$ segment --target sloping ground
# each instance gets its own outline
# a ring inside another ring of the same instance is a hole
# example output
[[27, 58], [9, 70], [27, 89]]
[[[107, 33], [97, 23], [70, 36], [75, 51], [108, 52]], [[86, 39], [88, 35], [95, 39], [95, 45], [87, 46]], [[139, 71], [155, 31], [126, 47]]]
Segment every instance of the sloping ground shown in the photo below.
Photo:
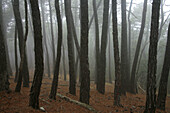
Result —
[[[121, 103], [124, 107], [119, 107], [113, 106], [113, 88], [114, 90], [113, 84], [106, 84], [106, 91], [105, 95], [100, 94], [95, 90], [95, 86], [92, 82], [91, 85], [91, 90], [90, 94], [91, 96], [90, 101], [90, 105], [100, 113], [117, 113], [115, 112], [122, 113], [127, 113], [134, 112], [141, 113], [144, 111], [145, 99], [145, 95], [141, 94], [135, 95], [129, 94], [128, 93], [126, 97], [121, 97]], [[10, 86], [12, 91], [9, 95], [5, 92], [1, 92], [0, 95], [0, 112], [3, 113], [38, 113], [43, 112], [39, 110], [35, 110], [28, 106], [29, 98], [29, 88], [22, 88], [22, 89], [21, 93], [15, 93], [14, 90], [16, 85], [17, 84], [13, 82], [13, 79], [9, 79], [11, 84]], [[44, 78], [41, 90], [40, 99], [40, 107], [43, 107], [46, 111], [48, 113], [88, 113], [92, 112], [88, 110], [73, 103], [69, 102], [66, 101], [58, 97], [57, 96], [56, 101], [48, 99], [49, 94], [51, 86], [51, 79]], [[67, 82], [60, 80], [59, 84], [58, 93], [71, 98], [75, 100], [79, 100], [79, 86], [77, 86], [77, 95], [75, 96], [69, 94], [68, 91], [68, 86], [69, 82]], [[170, 96], [169, 98], [168, 96], [167, 101], [166, 111], [170, 113]], [[159, 113], [163, 113], [163, 111], [156, 111]]]

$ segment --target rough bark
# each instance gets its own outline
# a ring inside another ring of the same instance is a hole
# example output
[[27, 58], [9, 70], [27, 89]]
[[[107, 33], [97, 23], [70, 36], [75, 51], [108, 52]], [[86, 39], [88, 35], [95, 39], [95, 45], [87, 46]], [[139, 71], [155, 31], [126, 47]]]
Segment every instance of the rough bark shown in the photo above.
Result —
[[138, 60], [141, 46], [142, 41], [144, 32], [146, 18], [147, 8], [147, 0], [144, 0], [143, 11], [142, 18], [141, 27], [138, 39], [137, 46], [136, 48], [135, 55], [132, 67], [131, 78], [131, 82], [130, 82], [131, 84], [131, 88], [130, 92], [134, 94], [136, 94], [137, 90], [136, 92], [137, 86], [137, 84], [135, 84], [136, 80], [136, 73]]
[[38, 0], [30, 0], [32, 13], [33, 24], [34, 32], [34, 40], [35, 50], [34, 48], [35, 52], [35, 68], [34, 77], [32, 85], [30, 92], [29, 105], [30, 106], [36, 109], [40, 108], [39, 107], [39, 98], [40, 90], [42, 82], [43, 72], [44, 70], [43, 55], [42, 39], [41, 24], [40, 13], [38, 4]]
[[20, 92], [22, 80], [22, 75], [24, 79], [23, 85], [29, 87], [29, 81], [26, 82], [25, 80], [29, 80], [29, 78], [25, 78], [28, 76], [23, 76], [22, 73], [23, 70], [24, 72], [23, 68], [24, 70], [24, 60], [26, 56], [24, 55], [26, 48], [26, 42], [28, 34], [28, 14], [26, 13], [28, 13], [27, 9], [28, 11], [27, 6], [27, 0], [24, 0], [25, 4], [25, 34], [24, 38], [23, 47], [21, 55], [21, 59], [19, 69], [19, 77], [17, 83], [16, 89], [15, 90], [16, 92]]
[[113, 37], [114, 53], [115, 69], [115, 82], [114, 97], [114, 104], [118, 106], [120, 105], [120, 99], [121, 79], [120, 63], [119, 51], [118, 34], [117, 19], [117, 0], [112, 0], [112, 15], [113, 31]]
[[81, 77], [80, 94], [80, 101], [84, 103], [89, 104], [90, 94], [90, 73], [89, 69], [88, 54], [88, 0], [82, 0], [80, 1], [81, 15], [81, 47], [80, 64], [80, 71]]
[[165, 54], [163, 67], [160, 81], [158, 96], [157, 101], [157, 108], [164, 110], [165, 110], [166, 100], [167, 94], [167, 90], [168, 80], [170, 68], [170, 25], [169, 23], [168, 33], [167, 42]]
[[128, 49], [127, 44], [127, 28], [126, 13], [126, 0], [121, 0], [121, 9], [122, 21], [121, 36], [121, 81], [122, 85], [121, 90], [121, 94], [126, 95], [126, 92], [128, 88], [128, 86], [127, 88], [129, 80], [128, 67], [128, 56], [127, 47]]
[[24, 55], [23, 64], [24, 64], [22, 70], [19, 70], [22, 72], [19, 72], [18, 80], [16, 88], [16, 92], [20, 92], [22, 81], [22, 77], [24, 78], [23, 82], [23, 86], [25, 87], [29, 87], [29, 74], [27, 60], [26, 55], [26, 51], [24, 49], [24, 54], [23, 52], [24, 46], [24, 35], [23, 30], [22, 21], [19, 9], [19, 0], [14, 0], [13, 6], [14, 14], [15, 19], [18, 33], [19, 45], [20, 57], [22, 61], [22, 52]]
[[159, 20], [160, 3], [160, 0], [153, 0], [152, 6], [152, 10], [151, 25], [150, 39], [149, 54], [148, 65], [147, 82], [147, 87], [146, 100], [145, 113], [155, 113], [156, 107], [156, 77], [157, 61], [157, 52], [158, 36]]
[[70, 86], [69, 84], [69, 93], [75, 95], [76, 95], [76, 83], [75, 72], [74, 65], [75, 67], [74, 62], [75, 64], [74, 57], [74, 53], [73, 48], [74, 50], [73, 41], [73, 40], [71, 28], [71, 21], [70, 19], [71, 15], [70, 17], [71, 11], [71, 1], [65, 0], [65, 11], [67, 26], [67, 34], [68, 32], [67, 37], [68, 50], [69, 66], [69, 76], [70, 74], [69, 80], [70, 78], [69, 82]]
[[6, 53], [5, 49], [6, 51], [5, 47], [5, 44], [3, 32], [3, 27], [2, 12], [2, 1], [0, 1], [0, 92], [5, 90], [9, 90], [8, 74], [7, 69], [7, 64]]
[[97, 85], [97, 89], [99, 93], [104, 94], [105, 92], [105, 79], [106, 63], [106, 52], [107, 42], [108, 26], [108, 21], [109, 5], [109, 0], [105, 0], [104, 2], [104, 6], [103, 19], [102, 33], [101, 40], [101, 45], [100, 60], [100, 72], [98, 76], [99, 76], [97, 82], [98, 80]]
[[56, 95], [58, 84], [59, 69], [60, 65], [61, 53], [62, 39], [62, 22], [60, 13], [59, 0], [55, 0], [55, 5], [57, 18], [58, 26], [58, 40], [57, 51], [57, 55], [56, 62], [54, 70], [54, 76], [53, 80], [50, 94], [49, 98], [54, 99], [56, 99]]

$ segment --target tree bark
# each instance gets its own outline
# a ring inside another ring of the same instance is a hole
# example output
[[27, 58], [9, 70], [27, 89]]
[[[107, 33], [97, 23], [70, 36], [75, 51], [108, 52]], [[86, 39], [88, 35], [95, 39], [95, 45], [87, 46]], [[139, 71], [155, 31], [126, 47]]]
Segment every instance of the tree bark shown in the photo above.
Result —
[[65, 82], [67, 79], [66, 75], [67, 75], [66, 71], [65, 60], [65, 52], [64, 43], [63, 46], [63, 65], [64, 77]]
[[48, 75], [49, 79], [51, 76], [50, 66], [49, 59], [49, 55], [47, 43], [46, 29], [45, 24], [45, 18], [44, 14], [45, 16], [44, 12], [44, 8], [42, 2], [42, 0], [40, 3], [42, 12], [42, 16], [43, 30], [43, 35], [44, 39], [43, 37], [44, 47], [46, 51], [46, 54], [44, 53], [46, 56], [47, 67]]
[[38, 4], [38, 0], [30, 0], [32, 13], [33, 22], [34, 34], [34, 40], [35, 50], [34, 48], [35, 52], [35, 68], [34, 77], [32, 85], [30, 92], [29, 105], [30, 106], [36, 109], [40, 108], [39, 107], [39, 98], [40, 90], [42, 82], [43, 72], [44, 70], [43, 55], [42, 39], [41, 24], [40, 13]]
[[103, 19], [102, 33], [101, 40], [101, 45], [100, 60], [100, 69], [99, 67], [100, 71], [99, 76], [97, 82], [98, 80], [97, 85], [97, 89], [99, 93], [104, 94], [105, 92], [105, 79], [106, 63], [106, 52], [107, 42], [108, 26], [108, 21], [109, 5], [109, 0], [105, 0], [104, 2], [104, 6]]
[[75, 67], [74, 62], [75, 64], [74, 57], [74, 49], [73, 51], [74, 47], [73, 44], [73, 40], [71, 28], [71, 19], [70, 21], [71, 15], [70, 17], [71, 13], [71, 1], [65, 0], [65, 12], [66, 16], [67, 28], [67, 34], [68, 32], [67, 37], [68, 50], [69, 66], [69, 73], [70, 75], [69, 80], [70, 78], [69, 82], [70, 86], [69, 84], [69, 93], [75, 95], [76, 95], [76, 83], [75, 72], [74, 65]]
[[2, 1], [0, 1], [0, 92], [5, 90], [9, 90], [8, 74], [7, 69], [7, 64], [6, 53], [4, 37], [3, 30], [3, 26], [2, 11]]
[[49, 11], [50, 15], [50, 22], [51, 32], [51, 36], [52, 40], [51, 41], [52, 47], [53, 61], [53, 75], [54, 73], [55, 68], [54, 70], [55, 66], [55, 47], [54, 38], [53, 25], [52, 12], [51, 4], [50, 0], [48, 0], [49, 2], [49, 7], [50, 11], [49, 9], [50, 13]]
[[17, 51], [18, 53], [17, 48], [17, 37], [18, 39], [17, 30], [17, 26], [15, 26], [15, 39], [14, 43], [15, 51], [15, 66], [16, 70], [14, 82], [17, 82], [18, 80], [18, 76], [19, 74], [18, 69], [19, 71], [18, 66], [18, 55]]
[[80, 72], [82, 79], [81, 78], [80, 93], [80, 101], [84, 103], [89, 104], [90, 94], [90, 73], [89, 69], [88, 54], [88, 0], [82, 0], [80, 1], [81, 15], [81, 47], [80, 64]]
[[113, 37], [114, 53], [115, 69], [115, 82], [114, 97], [114, 105], [115, 105], [119, 106], [120, 104], [120, 95], [121, 91], [120, 93], [121, 89], [120, 91], [121, 87], [121, 78], [120, 63], [119, 51], [118, 34], [117, 19], [117, 0], [112, 0], [112, 15], [113, 31]]
[[148, 66], [147, 81], [147, 87], [146, 100], [145, 113], [155, 113], [156, 107], [156, 77], [157, 61], [157, 52], [158, 36], [159, 20], [160, 3], [160, 0], [153, 0], [152, 6], [152, 10], [151, 25], [150, 41], [149, 52]]
[[170, 22], [169, 25], [168, 32], [167, 41], [166, 50], [165, 54], [163, 67], [160, 81], [159, 90], [157, 101], [157, 108], [164, 110], [165, 110], [166, 100], [167, 94], [167, 90], [168, 80], [170, 68], [170, 58], [169, 60], [170, 56]]
[[94, 69], [96, 69], [95, 78], [95, 82], [96, 84], [98, 79], [97, 78], [99, 74], [99, 57], [100, 59], [99, 52], [99, 32], [98, 17], [96, 4], [96, 0], [93, 0], [93, 9], [94, 13], [95, 27], [95, 43], [96, 55], [95, 53], [96, 61], [96, 65], [95, 63], [96, 68]]
[[26, 55], [26, 51], [24, 49], [24, 52], [23, 54], [24, 45], [24, 35], [23, 30], [22, 21], [19, 9], [19, 0], [14, 0], [13, 7], [15, 19], [18, 33], [19, 44], [20, 56], [22, 62], [22, 53], [23, 55], [24, 53], [23, 62], [23, 67], [21, 71], [20, 69], [18, 70], [22, 72], [19, 72], [18, 80], [15, 90], [16, 92], [20, 92], [21, 88], [22, 81], [22, 77], [24, 78], [23, 82], [23, 86], [25, 87], [29, 87], [29, 74], [27, 60]]
[[56, 99], [56, 94], [58, 86], [58, 82], [59, 70], [60, 65], [61, 53], [62, 39], [62, 22], [60, 13], [59, 0], [55, 0], [55, 5], [57, 18], [58, 26], [58, 38], [57, 53], [57, 57], [55, 66], [54, 71], [54, 76], [52, 85], [50, 94], [49, 98], [54, 99]]
[[135, 84], [136, 80], [136, 76], [135, 78], [136, 74], [136, 72], [138, 60], [141, 46], [142, 41], [144, 32], [145, 24], [146, 20], [147, 6], [147, 0], [144, 0], [143, 11], [142, 18], [141, 27], [139, 35], [136, 49], [135, 54], [135, 55], [132, 68], [131, 77], [131, 83], [130, 81], [131, 85], [131, 89], [130, 92], [134, 94], [136, 94], [137, 90], [136, 92], [137, 86], [137, 84]]
[[121, 8], [122, 14], [121, 12], [122, 16], [122, 26], [121, 33], [122, 31], [121, 36], [121, 84], [122, 82], [121, 86], [122, 84], [121, 90], [121, 94], [126, 95], [126, 90], [127, 92], [128, 86], [127, 88], [129, 81], [128, 66], [128, 56], [127, 47], [128, 49], [127, 44], [127, 28], [126, 13], [126, 0], [121, 0]]

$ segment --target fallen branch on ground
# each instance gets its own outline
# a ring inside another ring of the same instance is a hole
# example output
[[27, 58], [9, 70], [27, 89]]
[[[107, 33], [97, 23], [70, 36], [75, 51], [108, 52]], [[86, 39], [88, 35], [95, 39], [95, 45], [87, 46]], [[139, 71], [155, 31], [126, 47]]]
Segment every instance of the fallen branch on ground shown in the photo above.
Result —
[[64, 96], [60, 94], [58, 94], [56, 95], [60, 97], [60, 98], [73, 103], [83, 107], [95, 113], [97, 113], [97, 111], [92, 107], [91, 106], [84, 103], [82, 103], [78, 101], [72, 99], [68, 97]]
[[50, 103], [49, 102], [42, 98], [40, 98], [40, 100], [50, 105]]

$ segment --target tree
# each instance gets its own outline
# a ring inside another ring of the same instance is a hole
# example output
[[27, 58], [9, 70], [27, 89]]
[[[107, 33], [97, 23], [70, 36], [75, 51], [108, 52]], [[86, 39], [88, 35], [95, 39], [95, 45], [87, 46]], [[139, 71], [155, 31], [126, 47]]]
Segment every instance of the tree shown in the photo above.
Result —
[[70, 77], [68, 78], [70, 78], [69, 83], [69, 93], [75, 95], [76, 95], [76, 83], [75, 72], [74, 65], [75, 67], [74, 62], [75, 64], [74, 55], [74, 49], [73, 42], [71, 26], [71, 1], [65, 0], [65, 11], [67, 26], [67, 40], [68, 50], [69, 66], [69, 73]]
[[56, 99], [56, 95], [58, 84], [59, 69], [60, 65], [61, 53], [62, 39], [62, 22], [60, 13], [59, 0], [55, 0], [55, 5], [57, 18], [58, 26], [58, 42], [57, 53], [57, 57], [55, 66], [54, 71], [54, 76], [52, 85], [50, 94], [49, 98], [54, 99]]
[[144, 0], [143, 11], [142, 18], [141, 27], [139, 35], [136, 49], [135, 54], [135, 55], [132, 68], [131, 77], [131, 83], [130, 81], [131, 85], [131, 91], [129, 92], [136, 94], [137, 85], [135, 77], [137, 68], [137, 64], [140, 51], [142, 41], [144, 32], [146, 18], [147, 6], [147, 0]]
[[152, 6], [152, 10], [151, 25], [150, 39], [149, 54], [148, 65], [147, 82], [147, 87], [146, 100], [145, 113], [155, 113], [156, 107], [156, 77], [157, 61], [157, 52], [158, 36], [159, 20], [160, 3], [160, 0], [153, 0]]
[[80, 93], [80, 101], [84, 103], [89, 104], [90, 92], [90, 73], [89, 69], [88, 54], [88, 0], [82, 0], [80, 1], [81, 15], [81, 47], [80, 64], [80, 72], [82, 79], [81, 78]]
[[121, 87], [122, 85], [121, 90], [121, 94], [126, 95], [126, 92], [128, 88], [127, 86], [128, 86], [129, 77], [128, 68], [128, 59], [127, 44], [127, 28], [126, 13], [126, 0], [121, 0], [121, 8], [122, 22], [121, 37], [121, 84], [122, 82]]
[[103, 19], [102, 33], [101, 40], [101, 44], [100, 59], [100, 72], [97, 78], [98, 78], [97, 83], [97, 88], [98, 92], [104, 94], [105, 92], [105, 79], [106, 63], [106, 52], [107, 42], [108, 26], [108, 21], [109, 5], [109, 0], [105, 0], [104, 2], [104, 6]]
[[120, 64], [119, 49], [118, 37], [118, 33], [117, 20], [117, 0], [112, 0], [112, 15], [113, 31], [113, 37], [114, 49], [114, 53], [115, 69], [115, 82], [114, 97], [114, 104], [118, 106], [120, 105], [120, 95], [121, 83], [121, 79]]
[[[18, 92], [20, 92], [22, 80], [22, 76], [24, 80], [23, 81], [23, 86], [25, 87], [29, 87], [29, 74], [27, 60], [26, 55], [26, 51], [24, 50], [23, 52], [23, 49], [25, 49], [24, 46], [24, 37], [23, 28], [22, 21], [19, 8], [19, 0], [14, 0], [13, 5], [14, 15], [16, 23], [18, 34], [19, 43], [19, 47], [21, 62], [23, 59], [23, 66], [22, 71], [20, 67], [19, 72], [20, 70], [19, 74], [17, 84], [15, 91]], [[24, 57], [22, 57], [22, 54], [24, 54]]]
[[50, 79], [51, 75], [50, 69], [50, 65], [49, 61], [50, 63], [49, 58], [49, 53], [47, 43], [46, 29], [45, 24], [45, 16], [44, 9], [42, 1], [40, 1], [40, 4], [42, 12], [42, 23], [43, 31], [43, 35], [44, 39], [43, 37], [44, 46], [44, 50], [46, 50], [46, 54], [44, 51], [44, 54], [46, 55], [45, 59], [46, 57], [47, 66], [48, 76]]
[[167, 94], [167, 90], [168, 80], [170, 68], [170, 58], [169, 60], [170, 56], [170, 24], [169, 22], [168, 34], [167, 41], [166, 50], [165, 54], [163, 67], [160, 81], [159, 90], [157, 101], [157, 108], [164, 110], [165, 110], [166, 98]]
[[14, 43], [15, 51], [15, 66], [16, 70], [14, 82], [17, 82], [18, 80], [18, 74], [19, 76], [18, 67], [18, 60], [17, 47], [17, 37], [18, 39], [17, 35], [18, 37], [17, 32], [17, 27], [15, 25], [15, 39]]
[[94, 13], [95, 27], [95, 38], [96, 36], [95, 42], [96, 46], [95, 44], [96, 54], [96, 65], [95, 63], [96, 69], [95, 67], [96, 70], [95, 77], [95, 81], [97, 84], [97, 78], [99, 74], [99, 57], [100, 59], [99, 54], [99, 31], [98, 18], [97, 9], [96, 4], [96, 0], [93, 0], [93, 9]]
[[7, 67], [6, 50], [5, 52], [6, 48], [5, 50], [5, 44], [3, 32], [3, 27], [2, 12], [2, 1], [0, 1], [0, 91], [9, 90], [8, 74]]
[[34, 35], [34, 42], [35, 48], [34, 46], [35, 54], [35, 68], [34, 77], [32, 85], [30, 92], [29, 105], [30, 106], [36, 109], [40, 108], [39, 107], [39, 97], [40, 91], [42, 80], [44, 68], [43, 58], [43, 54], [42, 39], [41, 24], [40, 13], [38, 4], [38, 0], [30, 0], [31, 5], [32, 17], [33, 21]]
[[51, 2], [50, 1], [52, 0], [48, 0], [49, 4], [49, 8], [50, 18], [50, 22], [51, 32], [51, 36], [52, 40], [51, 41], [52, 47], [53, 61], [53, 75], [55, 70], [55, 68], [54, 70], [55, 66], [55, 49], [54, 38], [54, 34], [53, 30], [54, 32], [53, 27], [53, 22], [52, 11]]

